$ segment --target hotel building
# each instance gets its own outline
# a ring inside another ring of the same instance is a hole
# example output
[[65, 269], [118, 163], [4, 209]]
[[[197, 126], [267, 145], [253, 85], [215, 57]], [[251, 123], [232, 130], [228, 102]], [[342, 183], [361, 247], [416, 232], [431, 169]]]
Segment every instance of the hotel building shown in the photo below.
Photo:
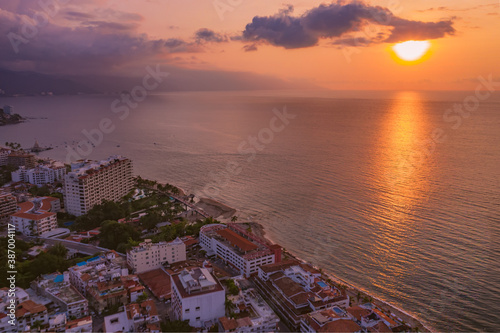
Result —
[[163, 267], [163, 264], [167, 263], [171, 264], [177, 262], [186, 260], [186, 248], [185, 243], [180, 239], [178, 238], [171, 242], [166, 242], [152, 243], [151, 239], [147, 239], [137, 247], [135, 247], [127, 252], [127, 262], [134, 272], [135, 273], [141, 273]]
[[257, 272], [260, 266], [274, 263], [281, 261], [281, 247], [278, 245], [269, 245], [269, 244], [243, 229], [233, 222], [229, 224], [213, 224], [207, 225], [201, 228], [199, 242], [203, 249], [207, 251], [207, 255], [216, 255], [240, 271], [245, 277], [249, 277]]
[[116, 201], [120, 199], [133, 189], [132, 167], [132, 163], [129, 159], [119, 156], [112, 156], [105, 160], [98, 162], [92, 162], [86, 161], [72, 165], [72, 171], [65, 176], [65, 197], [66, 211], [72, 215], [79, 216], [86, 214], [93, 206], [100, 204], [105, 200]]

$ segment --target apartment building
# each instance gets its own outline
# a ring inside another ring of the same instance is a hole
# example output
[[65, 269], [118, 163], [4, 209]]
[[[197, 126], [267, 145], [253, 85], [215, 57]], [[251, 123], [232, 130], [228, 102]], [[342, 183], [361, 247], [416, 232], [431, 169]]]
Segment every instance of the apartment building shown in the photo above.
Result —
[[186, 260], [186, 244], [180, 239], [178, 238], [171, 242], [166, 242], [152, 243], [151, 239], [147, 239], [137, 247], [135, 247], [127, 252], [127, 263], [133, 270], [137, 274], [163, 267], [163, 264], [168, 263], [173, 263]]
[[43, 197], [39, 198], [36, 198], [31, 201], [21, 203], [17, 205], [17, 211], [10, 216], [11, 223], [15, 225], [16, 230], [28, 236], [42, 236], [46, 233], [58, 228], [57, 217], [56, 213], [60, 208], [60, 202], [58, 198], [48, 197]]
[[8, 162], [8, 156], [11, 152], [11, 150], [7, 148], [1, 147], [0, 148], [0, 166], [6, 166]]
[[171, 275], [172, 295], [172, 308], [175, 319], [180, 320], [188, 320], [190, 325], [194, 327], [209, 327], [217, 322], [217, 320], [225, 315], [225, 291], [222, 286], [206, 268], [194, 268], [190, 270], [185, 269], [179, 273]]
[[17, 308], [15, 313], [16, 317], [17, 327], [18, 332], [24, 332], [28, 326], [33, 328], [33, 324], [37, 323], [42, 326], [48, 325], [49, 321], [48, 312], [46, 307], [31, 300], [27, 300], [27, 301], [20, 303]]
[[9, 194], [4, 194], [0, 193], [0, 225], [6, 225], [10, 220], [10, 215], [17, 212], [17, 201], [15, 197], [13, 195]]
[[38, 294], [51, 300], [60, 307], [61, 311], [65, 313], [68, 318], [80, 318], [88, 315], [88, 307], [89, 303], [85, 297], [81, 294], [70, 284], [68, 271], [63, 274], [47, 274], [42, 276], [31, 282], [31, 288]]
[[270, 245], [261, 239], [243, 229], [234, 222], [229, 224], [213, 224], [207, 225], [201, 228], [200, 233], [199, 242], [203, 249], [207, 251], [207, 255], [216, 255], [240, 271], [245, 277], [249, 277], [257, 272], [260, 266], [270, 264], [281, 261], [281, 254], [282, 248], [278, 245]]
[[72, 171], [65, 175], [65, 182], [64, 186], [65, 196], [65, 206], [67, 212], [76, 216], [80, 216], [85, 214], [94, 206], [100, 204], [105, 200], [113, 201], [117, 201], [133, 189], [133, 178], [132, 173], [133, 169], [131, 160], [120, 156], [112, 156], [107, 159], [97, 162], [84, 161], [72, 165]]
[[66, 174], [66, 167], [61, 163], [56, 163], [49, 165], [40, 165], [34, 168], [26, 168], [25, 166], [21, 166], [18, 170], [11, 172], [12, 182], [23, 182], [32, 184], [40, 187], [47, 184], [51, 184], [58, 181], [62, 182]]
[[11, 151], [9, 155], [7, 157], [7, 164], [18, 168], [19, 167], [23, 166], [29, 169], [34, 168], [35, 168], [36, 164], [36, 162], [35, 155], [23, 152], [24, 151]]

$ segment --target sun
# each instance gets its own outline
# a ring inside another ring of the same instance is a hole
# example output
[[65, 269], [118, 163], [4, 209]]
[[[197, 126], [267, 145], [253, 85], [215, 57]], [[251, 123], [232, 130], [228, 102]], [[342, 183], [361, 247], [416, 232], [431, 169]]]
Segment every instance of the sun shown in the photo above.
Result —
[[395, 44], [392, 48], [398, 57], [402, 60], [410, 62], [416, 61], [422, 58], [426, 54], [432, 44], [428, 41], [415, 41], [411, 40], [401, 43]]

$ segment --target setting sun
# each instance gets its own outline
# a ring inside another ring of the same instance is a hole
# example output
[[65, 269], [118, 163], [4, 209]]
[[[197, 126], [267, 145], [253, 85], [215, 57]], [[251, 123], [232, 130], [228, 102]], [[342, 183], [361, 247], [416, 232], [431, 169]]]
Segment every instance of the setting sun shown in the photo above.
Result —
[[392, 47], [395, 52], [399, 58], [405, 61], [415, 61], [420, 59], [426, 54], [429, 49], [431, 45], [429, 41], [407, 41], [395, 45]]

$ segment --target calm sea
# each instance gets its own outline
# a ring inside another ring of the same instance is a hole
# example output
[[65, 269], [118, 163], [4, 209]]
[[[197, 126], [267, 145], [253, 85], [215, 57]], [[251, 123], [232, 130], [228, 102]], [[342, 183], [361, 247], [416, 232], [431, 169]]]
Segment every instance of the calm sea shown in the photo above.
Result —
[[[23, 124], [0, 127], [0, 142], [15, 141], [26, 147], [32, 146], [36, 138], [41, 145], [56, 147], [40, 156], [65, 160], [68, 154], [65, 145], [76, 149], [81, 141], [87, 140], [81, 131], [93, 131], [105, 117], [114, 130], [103, 135], [102, 142], [94, 147], [81, 143], [80, 156], [99, 159], [112, 154], [122, 154], [134, 160], [135, 173], [164, 182], [169, 182], [200, 195], [213, 197], [239, 210], [241, 218], [261, 222], [271, 239], [303, 258], [317, 264], [337, 276], [416, 315], [433, 328], [442, 331], [499, 331], [500, 321], [500, 99], [497, 94], [484, 102], [466, 118], [446, 112], [456, 104], [461, 104], [468, 93], [424, 93], [420, 92], [360, 93], [355, 92], [304, 94], [253, 92], [233, 93], [178, 93], [150, 96], [122, 119], [123, 113], [112, 113], [111, 105], [116, 96], [26, 97], [0, 99], [0, 105], [9, 104], [21, 115], [34, 118]], [[272, 119], [285, 108], [290, 117], [284, 122]]]

